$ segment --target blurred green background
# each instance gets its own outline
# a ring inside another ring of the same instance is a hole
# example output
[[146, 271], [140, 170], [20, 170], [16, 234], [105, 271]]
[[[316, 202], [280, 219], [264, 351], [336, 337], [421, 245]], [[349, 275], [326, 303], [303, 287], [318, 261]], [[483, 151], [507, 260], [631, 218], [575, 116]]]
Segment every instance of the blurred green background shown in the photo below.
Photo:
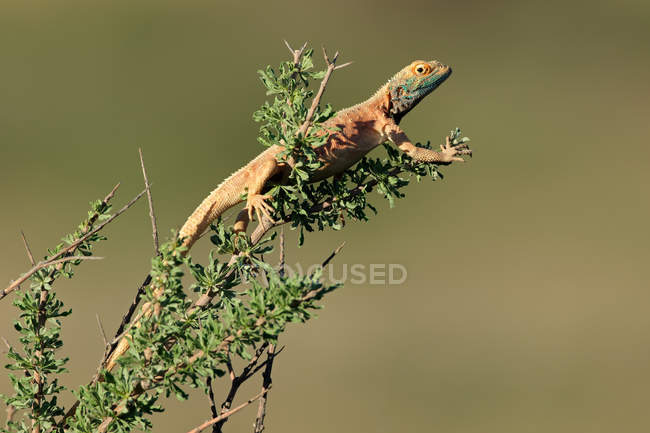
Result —
[[[467, 164], [444, 168], [444, 182], [412, 184], [393, 210], [377, 195], [380, 214], [368, 223], [350, 223], [344, 231], [309, 234], [306, 247], [297, 248], [294, 233], [289, 238], [288, 263], [306, 266], [320, 261], [344, 239], [348, 243], [333, 267], [338, 276], [344, 264], [402, 264], [409, 274], [404, 285], [349, 285], [328, 297], [317, 321], [291, 327], [281, 342], [288, 345], [276, 364], [266, 429], [271, 432], [390, 431], [499, 432], [649, 432], [648, 391], [650, 384], [650, 293], [648, 289], [650, 89], [650, 3], [643, 0], [603, 1], [331, 1], [327, 2], [147, 1], [3, 1], [0, 5], [0, 243], [0, 278], [5, 285], [29, 267], [18, 232], [22, 228], [39, 258], [83, 218], [90, 200], [102, 197], [120, 180], [117, 204], [123, 204], [143, 187], [136, 149], [143, 147], [162, 235], [167, 236], [215, 185], [261, 150], [250, 114], [266, 99], [255, 70], [288, 57], [283, 38], [297, 46], [306, 40], [341, 52], [341, 61], [355, 60], [355, 65], [335, 73], [324, 99], [339, 108], [364, 100], [392, 74], [415, 58], [438, 59], [453, 66], [455, 75], [404, 119], [403, 126], [413, 140], [438, 142], [456, 125], [471, 137], [476, 156]], [[99, 312], [109, 333], [113, 332], [148, 268], [152, 250], [147, 207], [143, 201], [108, 228], [109, 239], [96, 252], [107, 259], [82, 265], [75, 280], [57, 283], [57, 291], [74, 313], [64, 324], [65, 353], [72, 357], [64, 383], [72, 388], [89, 380], [103, 351], [94, 316]], [[154, 418], [156, 432], [183, 432], [210, 417], [207, 400], [196, 393], [188, 403], [165, 402], [170, 412]], [[7, 299], [0, 304], [0, 334], [16, 342], [11, 323], [16, 312]], [[228, 431], [250, 431], [256, 408], [250, 407], [227, 425]], [[210, 246], [203, 240], [192, 253], [202, 258]], [[258, 382], [240, 392], [240, 400], [257, 392]], [[7, 377], [1, 374], [0, 393], [10, 390]]]

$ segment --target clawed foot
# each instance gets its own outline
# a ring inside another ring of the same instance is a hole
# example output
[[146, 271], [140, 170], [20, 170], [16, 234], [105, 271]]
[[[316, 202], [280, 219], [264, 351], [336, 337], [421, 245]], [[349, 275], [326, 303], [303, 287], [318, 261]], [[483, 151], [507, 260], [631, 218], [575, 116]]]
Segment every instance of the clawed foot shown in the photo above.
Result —
[[451, 138], [447, 135], [445, 144], [440, 146], [444, 161], [449, 163], [454, 162], [464, 162], [464, 159], [457, 155], [472, 155], [472, 151], [467, 143], [462, 143], [454, 146], [451, 142]]
[[249, 196], [247, 202], [248, 217], [251, 222], [253, 219], [253, 213], [254, 211], [258, 221], [262, 223], [264, 218], [274, 225], [275, 221], [271, 216], [271, 213], [275, 210], [265, 201], [273, 198], [269, 195], [254, 194], [256, 195]]

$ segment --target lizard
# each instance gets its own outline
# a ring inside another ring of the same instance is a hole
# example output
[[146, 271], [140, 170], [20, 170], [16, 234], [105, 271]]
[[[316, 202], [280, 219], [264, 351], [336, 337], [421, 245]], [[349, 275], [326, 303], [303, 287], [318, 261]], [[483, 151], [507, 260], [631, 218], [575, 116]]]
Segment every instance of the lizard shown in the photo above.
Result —
[[[453, 146], [448, 136], [439, 151], [419, 147], [412, 143], [399, 125], [404, 116], [446, 80], [452, 73], [451, 67], [435, 60], [430, 61], [416, 60], [399, 71], [364, 102], [339, 111], [322, 125], [324, 131], [332, 128], [326, 143], [313, 149], [322, 165], [310, 175], [309, 182], [316, 182], [341, 173], [351, 167], [370, 151], [387, 141], [394, 143], [399, 149], [415, 160], [445, 165], [464, 161], [461, 155], [472, 155], [467, 143]], [[263, 217], [272, 222], [272, 207], [266, 202], [272, 198], [262, 192], [269, 183], [286, 181], [291, 169], [289, 163], [278, 160], [277, 155], [285, 149], [280, 145], [272, 145], [226, 179], [204, 199], [182, 226], [178, 234], [186, 253], [213, 221], [229, 209], [243, 201], [242, 196], [246, 193], [246, 205], [238, 215], [233, 229], [237, 232], [245, 234], [248, 225], [255, 215], [260, 223]], [[127, 337], [123, 337], [107, 362], [106, 368], [109, 372], [115, 365], [117, 360], [128, 348], [130, 344]], [[161, 288], [154, 288], [154, 296], [162, 294]], [[145, 304], [142, 309], [150, 311], [151, 305]]]
[[[326, 143], [314, 149], [321, 165], [309, 178], [309, 182], [316, 182], [341, 173], [351, 167], [370, 151], [389, 140], [416, 161], [446, 165], [456, 161], [465, 161], [459, 155], [472, 154], [467, 145], [452, 146], [448, 138], [439, 152], [415, 146], [399, 125], [403, 117], [450, 76], [453, 69], [435, 60], [431, 61], [416, 60], [402, 69], [377, 90], [368, 100], [340, 111], [333, 117], [322, 124], [324, 130], [333, 127], [338, 129], [330, 133]], [[239, 214], [234, 226], [235, 232], [245, 232], [254, 214], [261, 223], [263, 217], [273, 223], [271, 215], [273, 208], [266, 202], [272, 198], [262, 192], [270, 182], [285, 182], [291, 169], [289, 163], [278, 161], [277, 155], [285, 149], [280, 145], [272, 145], [225, 180], [205, 198], [181, 227], [179, 234], [184, 246], [190, 248], [214, 220], [230, 208], [242, 202], [243, 193], [247, 193], [246, 206]]]

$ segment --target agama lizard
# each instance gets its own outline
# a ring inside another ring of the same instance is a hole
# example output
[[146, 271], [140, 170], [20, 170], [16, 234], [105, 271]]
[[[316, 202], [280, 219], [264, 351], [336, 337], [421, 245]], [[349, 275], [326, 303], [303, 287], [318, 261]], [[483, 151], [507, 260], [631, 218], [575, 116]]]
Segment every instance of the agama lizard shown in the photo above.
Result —
[[[401, 119], [423, 99], [450, 76], [452, 68], [437, 61], [424, 61], [418, 60], [405, 67], [394, 76], [370, 98], [364, 102], [342, 110], [322, 125], [324, 129], [335, 126], [339, 131], [331, 132], [326, 143], [314, 149], [321, 163], [321, 167], [315, 171], [309, 181], [316, 182], [345, 171], [373, 149], [389, 140], [416, 161], [446, 164], [464, 160], [458, 155], [472, 154], [467, 145], [452, 146], [448, 139], [439, 152], [415, 146], [399, 126]], [[286, 162], [279, 162], [276, 155], [285, 149], [279, 145], [273, 145], [225, 180], [205, 198], [181, 228], [179, 234], [185, 246], [191, 247], [212, 222], [227, 210], [242, 201], [241, 196], [247, 191], [247, 205], [239, 214], [234, 227], [237, 232], [245, 231], [254, 213], [259, 221], [265, 218], [272, 222], [272, 208], [266, 201], [272, 197], [261, 193], [268, 181], [286, 181], [291, 168]]]
[[[309, 181], [316, 182], [341, 173], [353, 165], [369, 152], [389, 140], [414, 160], [446, 165], [456, 161], [464, 161], [459, 155], [470, 155], [471, 151], [467, 144], [452, 146], [448, 137], [440, 152], [415, 146], [399, 126], [403, 117], [450, 76], [452, 68], [437, 61], [422, 61], [418, 60], [405, 67], [395, 75], [370, 98], [366, 101], [340, 111], [332, 118], [322, 124], [324, 130], [334, 127], [338, 129], [330, 134], [326, 143], [314, 149], [322, 165], [313, 174]], [[248, 224], [255, 214], [259, 222], [264, 218], [273, 221], [271, 214], [273, 210], [267, 202], [271, 197], [262, 193], [268, 181], [286, 181], [291, 168], [288, 163], [278, 161], [276, 156], [285, 149], [279, 145], [273, 145], [225, 180], [203, 200], [178, 232], [184, 246], [190, 248], [214, 220], [230, 208], [243, 201], [242, 196], [247, 193], [246, 207], [238, 214], [234, 230], [245, 233]], [[124, 336], [108, 361], [106, 369], [110, 371], [114, 366], [116, 361], [129, 347], [129, 340]], [[155, 288], [153, 293], [158, 297], [162, 289]], [[143, 310], [151, 308], [145, 304]]]

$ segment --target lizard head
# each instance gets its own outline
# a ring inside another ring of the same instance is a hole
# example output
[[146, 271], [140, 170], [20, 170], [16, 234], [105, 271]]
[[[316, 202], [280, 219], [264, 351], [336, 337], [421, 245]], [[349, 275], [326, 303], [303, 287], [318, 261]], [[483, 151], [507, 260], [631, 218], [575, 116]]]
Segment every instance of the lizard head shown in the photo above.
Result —
[[398, 124], [403, 116], [416, 106], [421, 100], [434, 90], [450, 76], [452, 71], [450, 67], [437, 61], [427, 61], [417, 60], [412, 63], [400, 71], [388, 82], [387, 87], [388, 95], [390, 99], [389, 113]]

